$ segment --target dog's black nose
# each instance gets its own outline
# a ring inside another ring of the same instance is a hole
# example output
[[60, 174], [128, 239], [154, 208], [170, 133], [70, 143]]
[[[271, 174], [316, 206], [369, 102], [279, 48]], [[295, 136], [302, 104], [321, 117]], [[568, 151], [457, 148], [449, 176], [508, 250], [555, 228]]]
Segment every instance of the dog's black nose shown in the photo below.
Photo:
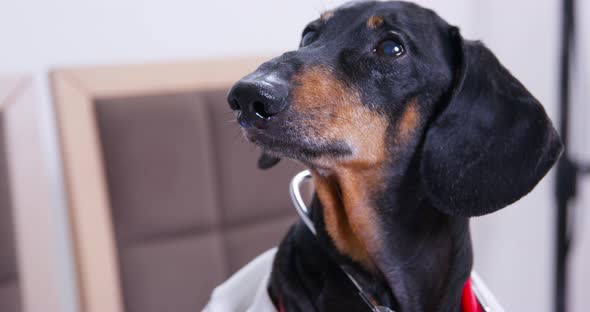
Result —
[[286, 97], [288, 93], [288, 87], [284, 81], [272, 77], [264, 79], [253, 79], [248, 77], [236, 83], [229, 92], [228, 101], [231, 109], [238, 112], [238, 121], [242, 127], [247, 128], [255, 127], [260, 129], [265, 128], [272, 119], [286, 108]]

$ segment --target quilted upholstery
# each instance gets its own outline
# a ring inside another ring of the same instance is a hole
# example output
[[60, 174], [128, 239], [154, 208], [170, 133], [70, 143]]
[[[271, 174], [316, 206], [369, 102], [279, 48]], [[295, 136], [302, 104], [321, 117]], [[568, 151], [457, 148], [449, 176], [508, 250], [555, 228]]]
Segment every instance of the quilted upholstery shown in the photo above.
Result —
[[288, 228], [297, 219], [288, 196], [288, 181], [301, 168], [285, 160], [272, 170], [260, 171], [255, 167], [259, 152], [243, 138], [226, 103], [226, 90], [220, 90], [97, 100], [96, 109], [118, 251], [126, 312], [199, 311], [207, 301], [212, 289], [262, 251], [278, 244]]

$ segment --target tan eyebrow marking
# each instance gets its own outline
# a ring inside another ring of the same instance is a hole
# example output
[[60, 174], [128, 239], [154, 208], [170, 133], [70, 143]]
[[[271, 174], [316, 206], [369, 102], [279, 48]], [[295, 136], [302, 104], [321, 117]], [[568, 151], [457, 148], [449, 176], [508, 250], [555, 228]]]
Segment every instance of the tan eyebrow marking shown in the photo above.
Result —
[[334, 11], [327, 11], [323, 13], [322, 12], [320, 19], [324, 22], [328, 21], [328, 20], [334, 16]]
[[376, 15], [372, 15], [367, 21], [367, 27], [371, 29], [375, 29], [382, 25], [384, 23], [384, 19], [382, 16]]
[[406, 104], [407, 108], [405, 110], [401, 118], [397, 127], [397, 134], [398, 134], [396, 138], [397, 144], [405, 144], [415, 135], [415, 130], [419, 125], [421, 117], [419, 109], [417, 100], [414, 98]]

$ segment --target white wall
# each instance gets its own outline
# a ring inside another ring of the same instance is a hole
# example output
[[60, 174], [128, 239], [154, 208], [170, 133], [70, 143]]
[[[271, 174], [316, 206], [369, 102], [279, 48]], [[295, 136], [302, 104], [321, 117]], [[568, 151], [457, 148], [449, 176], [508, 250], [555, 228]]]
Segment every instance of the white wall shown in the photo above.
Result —
[[[340, 0], [311, 0], [289, 1], [264, 0], [248, 1], [200, 1], [196, 0], [144, 1], [135, 0], [125, 1], [110, 0], [96, 1], [57, 0], [50, 1], [19, 0], [15, 1], [4, 1], [0, 6], [0, 37], [2, 41], [0, 68], [4, 71], [36, 70], [62, 65], [132, 62], [209, 57], [273, 54], [297, 47], [302, 29], [308, 21], [318, 17], [322, 11], [344, 1]], [[437, 1], [431, 0], [422, 2], [435, 5], [451, 20], [463, 24], [469, 21], [471, 15], [467, 14], [470, 1], [463, 0]]]
[[[50, 109], [46, 75], [48, 70], [57, 66], [133, 63], [228, 56], [271, 55], [296, 47], [302, 27], [322, 11], [344, 1], [338, 0], [307, 0], [293, 1], [259, 0], [252, 1], [228, 0], [223, 1], [171, 0], [167, 1], [139, 0], [120, 1], [116, 0], [85, 1], [67, 0], [41, 1], [3, 1], [0, 5], [0, 36], [2, 43], [0, 50], [0, 73], [29, 71], [35, 75], [41, 101], [39, 109], [46, 144], [45, 149], [47, 160], [53, 165], [52, 178], [54, 197], [51, 207], [55, 212], [55, 238], [61, 242], [62, 249], [52, 256], [59, 259], [61, 264], [58, 270], [63, 278], [58, 286], [63, 292], [62, 300], [68, 311], [75, 312], [77, 308], [74, 298], [75, 280], [72, 275], [72, 266], [67, 249], [69, 245], [59, 165], [54, 126]], [[553, 182], [550, 178], [544, 180], [534, 192], [515, 205], [496, 214], [474, 220], [473, 225], [477, 269], [485, 278], [509, 311], [549, 311], [551, 306], [551, 274], [553, 239]], [[504, 63], [545, 105], [555, 121], [557, 106], [556, 102], [559, 0], [486, 1], [482, 0], [423, 0], [417, 2], [435, 9], [450, 22], [461, 26], [464, 36], [485, 41]], [[590, 259], [590, 245], [588, 231], [583, 229], [583, 224], [590, 225], [590, 214], [584, 212], [585, 221], [578, 220], [582, 246], [575, 254], [576, 276], [575, 311], [584, 312], [582, 292], [590, 277], [588, 266], [581, 263]], [[589, 81], [589, 66], [587, 61], [579, 74]], [[588, 98], [588, 88], [577, 88], [579, 99]], [[582, 124], [589, 111], [578, 113], [576, 120]], [[590, 4], [583, 3], [583, 14], [590, 17]], [[575, 139], [587, 146], [589, 142], [584, 134]], [[590, 51], [590, 40], [585, 40], [585, 51]], [[590, 22], [583, 22], [585, 29], [590, 30]], [[586, 183], [583, 190], [590, 190], [590, 183]]]
[[[507, 308], [512, 311], [551, 311], [553, 300], [553, 267], [555, 207], [553, 195], [555, 182], [550, 175], [527, 197], [502, 212], [473, 221], [477, 266]], [[503, 62], [529, 89], [544, 105], [554, 122], [558, 122], [558, 95], [556, 87], [559, 81], [558, 67], [561, 8], [561, 0], [527, 1], [478, 1], [474, 15], [474, 27], [481, 37]], [[578, 5], [578, 65], [576, 69], [578, 80], [573, 88], [575, 108], [572, 113], [572, 151], [575, 157], [590, 159], [587, 117], [590, 113], [585, 102], [590, 94], [590, 63], [585, 57], [590, 49], [590, 40], [586, 34], [590, 27], [590, 2], [579, 0]], [[590, 214], [584, 211], [584, 206], [590, 205], [589, 199], [590, 183], [585, 181], [579, 191], [580, 198], [577, 202], [577, 213], [571, 220], [577, 227], [571, 262], [570, 311], [586, 311], [590, 270], [587, 265], [590, 258], [590, 234], [586, 227], [590, 225]]]
[[[587, 56], [590, 52], [590, 38], [588, 34], [590, 27], [590, 1], [579, 0], [577, 13], [578, 31], [578, 48], [575, 68], [576, 82], [573, 88], [573, 100], [575, 104], [572, 114], [571, 141], [573, 145], [571, 149], [574, 158], [590, 164], [590, 138], [587, 118], [590, 114], [590, 108], [588, 104], [590, 97], [590, 60]], [[578, 191], [580, 196], [575, 204], [575, 212], [572, 218], [574, 229], [575, 238], [573, 245], [571, 264], [573, 269], [572, 276], [572, 305], [579, 311], [587, 310], [590, 278], [590, 231], [590, 177], [583, 179]]]

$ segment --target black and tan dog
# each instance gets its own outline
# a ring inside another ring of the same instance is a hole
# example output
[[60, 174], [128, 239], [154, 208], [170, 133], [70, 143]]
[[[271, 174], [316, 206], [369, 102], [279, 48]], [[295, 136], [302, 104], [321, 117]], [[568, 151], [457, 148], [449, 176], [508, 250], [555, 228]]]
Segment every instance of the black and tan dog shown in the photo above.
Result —
[[269, 167], [281, 157], [292, 158], [306, 165], [312, 171], [316, 194], [312, 208], [318, 237], [314, 237], [302, 223], [295, 224], [280, 245], [274, 264], [269, 290], [272, 300], [286, 311], [368, 311], [338, 266], [343, 263], [360, 282], [375, 302], [399, 311], [460, 311], [462, 290], [472, 270], [472, 251], [469, 228], [469, 217], [491, 213], [514, 202], [529, 192], [556, 162], [562, 150], [562, 144], [542, 106], [481, 42], [464, 40], [457, 28], [448, 24], [432, 11], [407, 2], [355, 2], [324, 14], [305, 28], [299, 49], [262, 64], [256, 71], [240, 80], [231, 90], [228, 99], [247, 138], [264, 150], [261, 166]]

